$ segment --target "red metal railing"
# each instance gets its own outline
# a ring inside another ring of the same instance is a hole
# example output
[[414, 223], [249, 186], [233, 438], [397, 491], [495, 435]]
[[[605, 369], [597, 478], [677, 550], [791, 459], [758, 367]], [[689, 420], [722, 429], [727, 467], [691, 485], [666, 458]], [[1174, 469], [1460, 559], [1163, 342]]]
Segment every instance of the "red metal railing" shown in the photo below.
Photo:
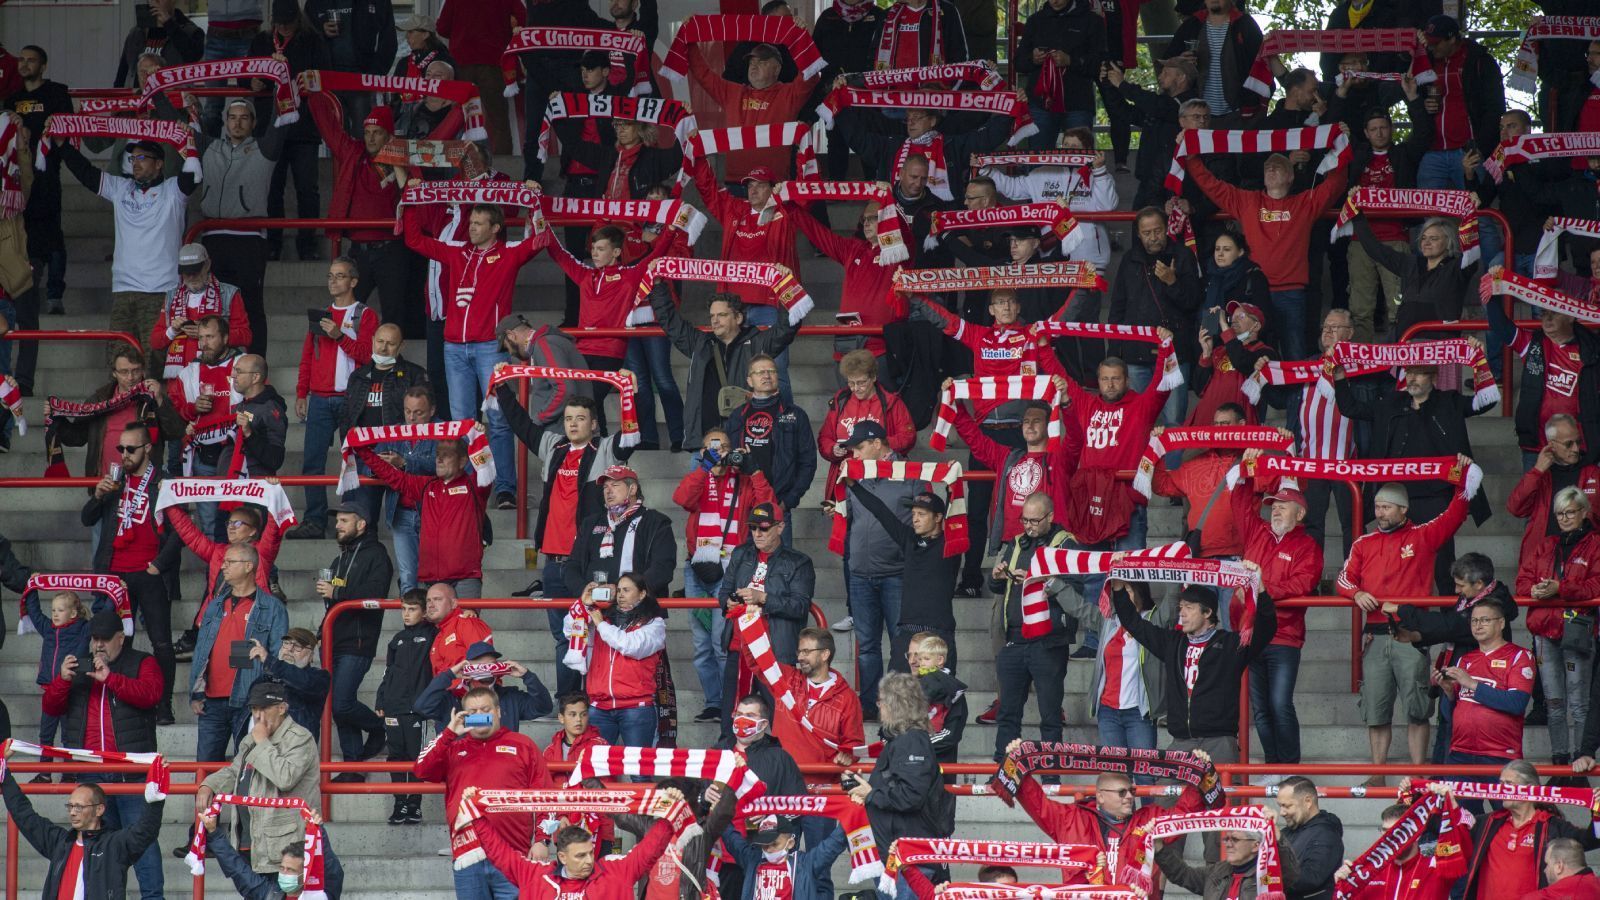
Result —
[[13, 330], [0, 335], [0, 339], [17, 341], [28, 340], [44, 342], [49, 341], [73, 342], [96, 341], [120, 341], [138, 348], [142, 344], [132, 335], [126, 332], [107, 330], [56, 329], [54, 330]]

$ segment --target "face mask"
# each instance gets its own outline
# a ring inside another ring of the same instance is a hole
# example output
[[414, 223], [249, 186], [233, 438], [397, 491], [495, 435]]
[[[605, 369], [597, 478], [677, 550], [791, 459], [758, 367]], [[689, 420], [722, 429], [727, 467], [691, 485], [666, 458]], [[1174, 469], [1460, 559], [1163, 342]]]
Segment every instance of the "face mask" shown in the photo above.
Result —
[[625, 504], [608, 505], [607, 508], [608, 515], [612, 518], [620, 517], [627, 508], [628, 504], [624, 503]]
[[375, 366], [382, 367], [390, 367], [395, 365], [397, 358], [392, 356], [385, 356], [374, 354], [371, 359]]
[[936, 672], [940, 671], [940, 667], [936, 666], [917, 667], [916, 674], [922, 676], [930, 675]]
[[764, 850], [762, 854], [766, 862], [775, 864], [783, 862], [787, 857], [787, 851], [783, 851], [773, 852]]
[[277, 877], [277, 883], [279, 890], [288, 895], [296, 894], [300, 892], [302, 884], [301, 876], [296, 875], [289, 875], [280, 873]]
[[732, 729], [735, 736], [740, 740], [750, 740], [761, 734], [766, 728], [768, 720], [746, 716], [735, 716], [732, 721]]

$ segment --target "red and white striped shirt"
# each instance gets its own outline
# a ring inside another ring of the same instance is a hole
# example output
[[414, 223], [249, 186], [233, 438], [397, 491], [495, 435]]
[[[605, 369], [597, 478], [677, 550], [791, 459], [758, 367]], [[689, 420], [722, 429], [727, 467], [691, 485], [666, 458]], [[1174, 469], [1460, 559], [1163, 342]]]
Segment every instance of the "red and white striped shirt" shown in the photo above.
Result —
[[1307, 458], [1344, 460], [1352, 457], [1354, 448], [1354, 426], [1352, 421], [1340, 413], [1333, 397], [1324, 397], [1317, 394], [1317, 382], [1310, 382], [1303, 387], [1299, 413], [1300, 455]]
[[1099, 705], [1114, 710], [1137, 709], [1144, 713], [1149, 713], [1149, 699], [1146, 693], [1142, 670], [1145, 651], [1113, 617], [1106, 617], [1101, 626], [1101, 665], [1097, 674], [1096, 691]]

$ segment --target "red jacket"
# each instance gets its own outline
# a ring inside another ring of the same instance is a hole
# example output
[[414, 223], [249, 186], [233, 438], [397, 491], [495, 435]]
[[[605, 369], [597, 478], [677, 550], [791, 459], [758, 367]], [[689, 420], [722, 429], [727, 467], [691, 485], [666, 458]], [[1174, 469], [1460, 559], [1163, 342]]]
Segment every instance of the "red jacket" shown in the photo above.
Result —
[[1065, 527], [1067, 520], [1070, 478], [1081, 445], [1071, 428], [1054, 452], [1041, 455], [1025, 453], [1008, 469], [1007, 462], [1016, 449], [998, 442], [988, 436], [973, 417], [958, 407], [954, 419], [954, 427], [972, 453], [981, 463], [999, 474], [988, 512], [992, 546], [998, 546], [993, 528], [999, 519], [999, 541], [1010, 541], [1022, 530], [1020, 514], [1022, 504], [1033, 492], [1042, 491], [1050, 497], [1054, 505], [1053, 521]]
[[[571, 762], [590, 747], [607, 745], [597, 728], [591, 725], [588, 729], [576, 742], [569, 746], [566, 741], [564, 730], [558, 729], [543, 752], [546, 764]], [[610, 842], [614, 837], [615, 825], [608, 815], [580, 814], [572, 818], [581, 821], [596, 837], [599, 842]]]
[[[749, 477], [737, 476], [742, 482], [738, 487], [730, 517], [731, 521], [724, 533], [724, 550], [729, 554], [743, 539], [745, 522], [751, 508], [758, 504], [776, 502], [775, 494], [764, 473], [759, 470]], [[673, 494], [673, 502], [689, 513], [686, 524], [685, 559], [692, 559], [697, 545], [697, 519], [702, 511], [709, 474], [705, 469], [697, 467], [680, 481]]]
[[[831, 400], [818, 432], [817, 443], [820, 456], [831, 463], [824, 489], [830, 497], [837, 478], [840, 463], [852, 455], [840, 445], [850, 436], [856, 422], [872, 421], [884, 426], [890, 448], [903, 458], [908, 456], [917, 439], [917, 430], [900, 396], [876, 384], [873, 395], [866, 400], [859, 400], [847, 389], [839, 391]], [[850, 296], [848, 286], [844, 296]], [[806, 217], [802, 215], [798, 220], [804, 221]]]
[[461, 795], [468, 785], [484, 789], [550, 789], [554, 787], [538, 745], [528, 736], [502, 728], [485, 740], [444, 730], [421, 752], [412, 772], [425, 781], [444, 782], [446, 789], [446, 820], [450, 825], [453, 849], [459, 850], [474, 832], [487, 851], [490, 839], [497, 839], [509, 846], [528, 848], [532, 841], [532, 817], [526, 814], [506, 813], [487, 816], [487, 824], [476, 822], [457, 830], [455, 826]]
[[[152, 329], [149, 344], [150, 348], [169, 357], [164, 371], [174, 366], [180, 368], [193, 361], [198, 356], [198, 342], [189, 339], [180, 331], [174, 334], [170, 329], [170, 315], [174, 302], [174, 294], [187, 289], [181, 283], [169, 293], [163, 304], [161, 313]], [[229, 300], [225, 315], [228, 327], [227, 346], [237, 348], [247, 348], [252, 340], [252, 333], [248, 317], [244, 309], [242, 293], [236, 289]], [[171, 358], [173, 345], [177, 346], [176, 359]]]
[[[624, 327], [637, 299], [638, 286], [648, 273], [648, 264], [672, 246], [674, 229], [668, 228], [656, 237], [648, 252], [632, 265], [617, 265], [599, 269], [574, 257], [554, 236], [554, 230], [548, 230], [540, 238], [541, 243], [550, 247], [551, 257], [580, 291], [579, 328]], [[626, 339], [579, 336], [576, 340], [577, 349], [586, 355], [621, 358], [626, 355], [627, 343]]]
[[527, 9], [520, 0], [449, 0], [440, 13], [437, 23], [437, 34], [448, 41], [457, 66], [499, 66], [502, 53], [509, 42], [514, 28], [527, 23]]
[[[379, 316], [370, 307], [357, 303], [334, 314], [335, 308], [330, 305], [330, 315], [341, 328], [337, 339], [328, 338], [318, 326], [310, 325], [303, 339], [297, 378], [296, 397], [304, 399], [311, 394], [328, 397], [343, 397], [349, 373], [371, 361], [373, 336], [379, 325]], [[342, 326], [346, 317], [358, 309], [360, 316], [355, 328], [356, 335], [352, 338]], [[350, 361], [348, 371], [340, 372], [340, 350]]]
[[1352, 896], [1351, 900], [1446, 900], [1452, 888], [1466, 873], [1472, 850], [1471, 831], [1457, 811], [1454, 824], [1440, 838], [1433, 856], [1416, 855], [1404, 863], [1391, 862], [1385, 865]]
[[[796, 716], [789, 714], [780, 704], [775, 711], [772, 723], [772, 733], [797, 764], [831, 763], [838, 752], [821, 742], [819, 736], [845, 748], [864, 744], [863, 713], [859, 697], [842, 674], [830, 669], [836, 683], [807, 713], [815, 731], [803, 727]], [[778, 662], [785, 686], [798, 698], [806, 697], [808, 679], [797, 668]], [[754, 667], [748, 647], [741, 647], [743, 658]]]
[[[1439, 547], [1451, 539], [1467, 518], [1470, 504], [1458, 491], [1444, 512], [1429, 522], [1417, 524], [1406, 521], [1393, 530], [1369, 532], [1357, 538], [1336, 581], [1338, 595], [1354, 600], [1358, 591], [1364, 590], [1381, 599], [1425, 597], [1434, 595], [1434, 560]], [[1387, 619], [1380, 609], [1366, 614], [1366, 624], [1380, 624]]]
[[1304, 289], [1309, 281], [1308, 249], [1312, 230], [1332, 201], [1344, 196], [1348, 170], [1344, 165], [1331, 172], [1321, 184], [1309, 190], [1274, 199], [1264, 191], [1245, 190], [1218, 180], [1196, 157], [1190, 156], [1186, 164], [1188, 176], [1229, 216], [1237, 220], [1253, 251], [1251, 257], [1262, 269], [1273, 291]]
[[1196, 812], [1205, 808], [1202, 796], [1191, 786], [1185, 785], [1171, 811], [1154, 804], [1147, 804], [1135, 810], [1119, 829], [1108, 835], [1102, 827], [1103, 821], [1095, 802], [1065, 803], [1049, 800], [1036, 778], [1030, 776], [1022, 778], [1018, 798], [1024, 809], [1040, 828], [1056, 842], [1096, 846], [1109, 855], [1115, 854], [1121, 842], [1131, 830], [1145, 825], [1159, 815], [1170, 812], [1179, 813]]
[[[1173, 353], [1171, 345], [1160, 348], [1153, 365], [1156, 379], [1142, 392], [1127, 391], [1115, 402], [1106, 402], [1097, 391], [1089, 391], [1071, 377], [1066, 377], [1069, 402], [1064, 414], [1070, 420], [1065, 427], [1070, 431], [1075, 429], [1083, 435], [1084, 449], [1076, 464], [1081, 469], [1134, 470], [1148, 442], [1148, 435], [1163, 407], [1169, 392], [1157, 388], [1166, 361]], [[1054, 360], [1053, 351], [1046, 344], [1042, 349]], [[1140, 495], [1135, 502], [1144, 503], [1144, 498]]]
[[437, 624], [437, 631], [430, 648], [430, 661], [434, 677], [464, 660], [467, 648], [479, 641], [493, 642], [492, 628], [480, 618], [464, 616], [458, 607], [450, 613], [443, 621]]
[[[1321, 578], [1324, 564], [1323, 545], [1308, 535], [1303, 525], [1298, 525], [1280, 538], [1260, 514], [1258, 494], [1248, 484], [1240, 484], [1231, 491], [1232, 521], [1243, 547], [1242, 558], [1259, 564], [1264, 592], [1275, 600], [1313, 594]], [[1305, 644], [1305, 608], [1289, 608], [1279, 605], [1275, 607], [1277, 627], [1272, 644], [1300, 648]], [[1237, 631], [1244, 610], [1236, 592], [1230, 612]]]
[[482, 526], [489, 486], [477, 486], [474, 473], [465, 471], [447, 483], [436, 476], [412, 474], [398, 470], [366, 447], [356, 449], [358, 457], [408, 506], [421, 508], [419, 532], [421, 537], [418, 564], [419, 582], [452, 581], [482, 577]]
[[[331, 92], [315, 92], [308, 95], [305, 101], [333, 158], [333, 192], [327, 214], [328, 218], [389, 219], [395, 216], [401, 191], [392, 180], [386, 182], [363, 142], [345, 131], [342, 106]], [[356, 229], [347, 235], [350, 240], [360, 242], [386, 241], [395, 238], [392, 229], [386, 227], [374, 229]], [[338, 239], [341, 233], [330, 229], [329, 238]]]
[[[1566, 554], [1565, 563], [1558, 569], [1562, 536], [1552, 535], [1535, 544], [1531, 553], [1525, 553], [1521, 558], [1515, 584], [1515, 596], [1528, 597], [1534, 584], [1548, 578], [1558, 578], [1558, 600], [1586, 600], [1600, 598], [1600, 534], [1591, 525]], [[1531, 633], [1553, 640], [1560, 640], [1564, 629], [1564, 610], [1535, 605], [1528, 612], [1527, 627]]]
[[401, 211], [406, 245], [419, 254], [440, 263], [443, 269], [445, 323], [444, 338], [448, 343], [474, 343], [495, 341], [495, 326], [511, 309], [516, 278], [521, 267], [541, 250], [545, 242], [538, 237], [508, 242], [498, 240], [482, 250], [463, 240], [444, 241], [424, 235], [421, 219]]
[[[792, 203], [786, 203], [783, 208], [816, 249], [843, 266], [844, 276], [839, 309], [840, 316], [851, 313], [859, 315], [861, 324], [880, 327], [907, 318], [908, 306], [903, 296], [893, 289], [893, 277], [905, 264], [884, 265], [880, 262], [878, 246], [862, 238], [839, 235]], [[866, 341], [866, 349], [881, 357], [887, 352], [882, 336], [869, 336]], [[843, 354], [835, 349], [834, 357], [837, 361]]]
[[590, 876], [586, 880], [563, 877], [559, 863], [534, 863], [525, 858], [527, 842], [514, 843], [492, 830], [485, 830], [481, 839], [490, 862], [519, 889], [519, 900], [634, 900], [636, 883], [647, 874], [667, 848], [672, 835], [670, 822], [663, 820], [656, 822], [627, 855], [615, 860], [597, 858]]
[[[800, 275], [795, 236], [795, 217], [774, 199], [763, 213], [755, 212], [747, 200], [735, 197], [719, 185], [707, 159], [703, 155], [696, 163], [694, 177], [708, 213], [723, 226], [720, 258], [728, 261], [774, 263], [788, 267], [797, 279]], [[719, 284], [717, 290], [736, 294], [747, 305], [776, 305], [770, 288], [738, 284]], [[763, 223], [761, 219], [764, 214], [771, 217]]]
[[1186, 529], [1200, 528], [1201, 557], [1242, 556], [1244, 549], [1243, 535], [1234, 525], [1234, 509], [1224, 496], [1218, 495], [1216, 503], [1209, 503], [1220, 486], [1223, 493], [1227, 491], [1223, 484], [1228, 472], [1238, 461], [1238, 454], [1231, 451], [1208, 450], [1183, 462], [1177, 472], [1168, 471], [1163, 458], [1158, 458], [1153, 477], [1153, 490], [1156, 495], [1187, 499]]
[[664, 619], [652, 619], [620, 629], [608, 622], [593, 627], [586, 673], [585, 690], [594, 708], [607, 710], [644, 708], [654, 704], [657, 698], [658, 670], [665, 651], [666, 630]]
[[[206, 561], [208, 566], [207, 587], [195, 619], [198, 625], [212, 596], [212, 587], [217, 586], [222, 563], [228, 544], [216, 542], [204, 535], [181, 506], [173, 506], [166, 511], [169, 525], [196, 556]], [[271, 570], [281, 546], [281, 531], [272, 515], [264, 515], [264, 528], [254, 544], [259, 555], [256, 583], [261, 590], [270, 592]]]
[[1580, 872], [1566, 877], [1544, 889], [1524, 894], [1521, 900], [1600, 900], [1600, 878], [1588, 867]]
[[[1518, 555], [1525, 560], [1546, 535], [1553, 504], [1553, 479], [1550, 472], [1540, 472], [1536, 469], [1529, 469], [1518, 481], [1509, 494], [1506, 503], [1507, 511], [1513, 516], [1527, 520]], [[1578, 471], [1575, 483], [1590, 500], [1590, 523], [1600, 528], [1600, 466], [1586, 464]]]
[[[1029, 334], [1025, 325], [1001, 326], [997, 325], [985, 326], [966, 321], [936, 303], [922, 302], [922, 308], [944, 320], [944, 334], [970, 349], [973, 355], [973, 377], [993, 377], [1023, 375], [1060, 375], [1071, 381], [1048, 342], [1041, 341]], [[989, 412], [1006, 401], [973, 399], [969, 401], [978, 420], [983, 420]]]
[[[787, 82], [779, 82], [761, 89], [722, 78], [718, 72], [712, 72], [700, 53], [690, 53], [690, 72], [695, 82], [720, 108], [729, 127], [741, 127], [782, 124], [796, 119], [814, 90], [817, 79], [797, 77]], [[726, 181], [736, 183], [757, 166], [769, 167], [778, 179], [787, 180], [791, 177], [790, 148], [780, 146], [732, 151], [725, 154]], [[702, 187], [702, 194], [709, 195]]]
[[[90, 683], [82, 747], [96, 751], [114, 751], [119, 749], [112, 721], [112, 709], [107, 699], [141, 709], [151, 709], [161, 699], [164, 681], [155, 658], [147, 656], [140, 664], [136, 679], [113, 672], [109, 674], [104, 683]], [[58, 717], [66, 716], [73, 681], [63, 679], [58, 675], [43, 687], [42, 709], [45, 714]], [[86, 673], [92, 671], [92, 662], [80, 664], [79, 671]]]

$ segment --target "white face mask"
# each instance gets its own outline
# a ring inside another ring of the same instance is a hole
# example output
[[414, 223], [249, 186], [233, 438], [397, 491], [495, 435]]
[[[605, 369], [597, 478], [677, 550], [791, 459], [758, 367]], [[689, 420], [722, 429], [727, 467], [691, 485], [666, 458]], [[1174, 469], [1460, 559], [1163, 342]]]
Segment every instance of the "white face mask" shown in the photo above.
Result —
[[383, 356], [374, 354], [371, 358], [375, 366], [386, 368], [392, 366], [396, 363], [397, 358], [392, 356]]
[[783, 862], [788, 856], [787, 851], [781, 851], [773, 852], [764, 850], [762, 854], [766, 862], [775, 864]]

